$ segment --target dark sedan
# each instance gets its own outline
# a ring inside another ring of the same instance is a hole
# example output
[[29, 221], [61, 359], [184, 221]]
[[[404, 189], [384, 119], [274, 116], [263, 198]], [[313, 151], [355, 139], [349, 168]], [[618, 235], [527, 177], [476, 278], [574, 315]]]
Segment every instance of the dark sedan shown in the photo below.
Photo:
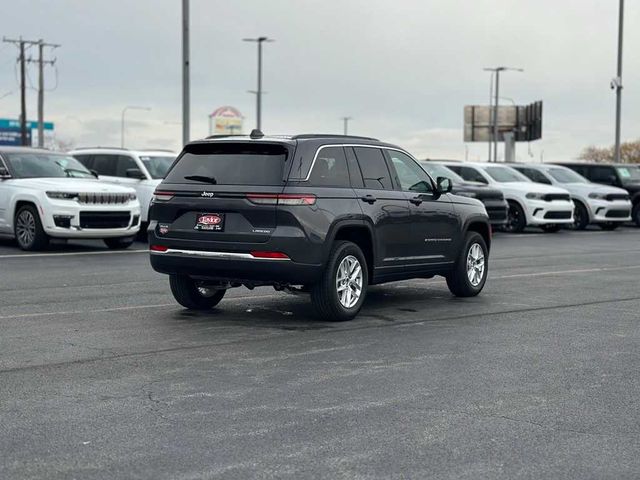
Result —
[[478, 199], [484, 204], [489, 216], [489, 220], [492, 225], [503, 225], [507, 222], [508, 205], [501, 191], [490, 187], [482, 183], [466, 181], [455, 172], [444, 165], [433, 161], [421, 160], [420, 164], [423, 168], [432, 178], [445, 177], [450, 178], [453, 184], [452, 193], [458, 195], [465, 196]]

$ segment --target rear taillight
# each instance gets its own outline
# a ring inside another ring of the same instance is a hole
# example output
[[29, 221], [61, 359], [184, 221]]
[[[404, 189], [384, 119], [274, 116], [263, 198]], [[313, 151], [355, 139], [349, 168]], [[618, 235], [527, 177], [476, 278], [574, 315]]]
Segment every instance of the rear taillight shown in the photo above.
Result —
[[174, 192], [162, 191], [157, 191], [157, 189], [154, 193], [153, 197], [153, 201], [165, 202], [170, 200], [174, 197], [175, 193]]
[[167, 246], [157, 245], [152, 245], [148, 248], [152, 251], [160, 252], [164, 252], [168, 251], [168, 247]]
[[289, 257], [285, 254], [280, 252], [262, 251], [251, 251], [249, 254], [255, 258], [272, 259], [289, 259]]
[[254, 193], [250, 194], [247, 194], [247, 199], [255, 204], [268, 205], [314, 205], [316, 201], [316, 196], [309, 194], [269, 194]]

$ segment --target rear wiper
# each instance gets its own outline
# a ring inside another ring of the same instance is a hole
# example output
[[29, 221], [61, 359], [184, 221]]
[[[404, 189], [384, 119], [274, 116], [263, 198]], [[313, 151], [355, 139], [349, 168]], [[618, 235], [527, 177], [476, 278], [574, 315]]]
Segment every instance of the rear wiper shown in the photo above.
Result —
[[208, 176], [196, 175], [189, 175], [184, 177], [184, 179], [189, 180], [195, 181], [212, 184], [217, 184], [217, 180], [213, 177]]

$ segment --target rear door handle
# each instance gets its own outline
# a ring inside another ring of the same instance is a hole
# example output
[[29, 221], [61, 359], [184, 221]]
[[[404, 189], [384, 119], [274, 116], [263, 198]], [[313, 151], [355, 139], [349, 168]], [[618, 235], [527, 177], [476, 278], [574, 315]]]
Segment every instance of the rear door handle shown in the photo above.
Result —
[[367, 203], [371, 204], [375, 203], [377, 199], [376, 198], [375, 196], [369, 194], [362, 197], [361, 196], [361, 200]]
[[412, 204], [417, 205], [421, 205], [419, 204], [423, 203], [423, 199], [421, 197], [417, 196], [415, 197], [414, 197], [409, 200]]

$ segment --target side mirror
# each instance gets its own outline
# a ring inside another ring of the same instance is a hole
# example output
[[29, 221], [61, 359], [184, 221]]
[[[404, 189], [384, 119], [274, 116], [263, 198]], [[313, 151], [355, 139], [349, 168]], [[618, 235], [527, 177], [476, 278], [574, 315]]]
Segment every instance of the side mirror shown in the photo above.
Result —
[[445, 177], [438, 177], [437, 180], [437, 185], [436, 190], [438, 194], [443, 194], [448, 193], [452, 191], [452, 182], [449, 178]]
[[7, 167], [2, 166], [0, 166], [0, 179], [8, 179], [12, 177], [6, 168]]
[[91, 169], [89, 170], [92, 175], [97, 179], [99, 178], [99, 175], [97, 171], [93, 169]]
[[130, 178], [141, 179], [139, 180], [145, 179], [145, 176], [141, 170], [137, 168], [126, 169], [126, 177]]

